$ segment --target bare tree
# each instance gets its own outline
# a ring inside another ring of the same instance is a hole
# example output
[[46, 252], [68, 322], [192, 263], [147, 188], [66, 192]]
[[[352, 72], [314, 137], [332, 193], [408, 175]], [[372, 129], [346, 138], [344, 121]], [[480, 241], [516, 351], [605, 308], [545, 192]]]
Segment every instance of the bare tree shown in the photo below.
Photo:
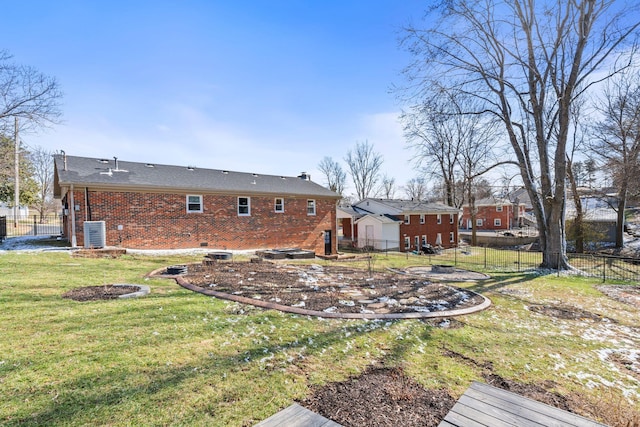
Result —
[[320, 171], [324, 174], [325, 183], [329, 189], [343, 196], [344, 194], [346, 179], [346, 174], [338, 162], [334, 161], [331, 157], [325, 156], [319, 164], [318, 167]]
[[476, 98], [483, 103], [483, 111], [491, 113], [502, 123], [536, 215], [543, 258], [542, 266], [559, 269], [570, 268], [566, 254], [564, 210], [567, 169], [566, 151], [570, 125], [571, 105], [585, 93], [598, 78], [605, 79], [629, 64], [620, 62], [610, 74], [600, 75], [606, 61], [623, 50], [634, 50], [627, 43], [637, 36], [638, 14], [620, 3], [594, 0], [551, 1], [519, 0], [500, 2], [493, 0], [450, 0], [433, 9], [440, 14], [440, 20], [429, 29], [409, 28], [406, 44], [417, 60], [405, 70], [410, 82], [408, 102], [422, 98], [443, 87], [456, 89]]
[[362, 142], [357, 142], [354, 150], [349, 150], [345, 161], [349, 167], [350, 174], [354, 183], [357, 197], [361, 200], [371, 196], [379, 179], [379, 174], [383, 161], [382, 156], [374, 151], [374, 146], [367, 141]]
[[[460, 144], [455, 122], [444, 112], [449, 98], [438, 91], [434, 96], [419, 105], [412, 106], [400, 116], [403, 124], [404, 135], [415, 154], [413, 158], [417, 168], [427, 175], [442, 182], [445, 194], [445, 203], [450, 206], [454, 206], [456, 198], [456, 173]], [[407, 190], [413, 192], [412, 188]]]
[[384, 173], [382, 180], [380, 191], [385, 199], [394, 199], [396, 191], [395, 178], [389, 176]]
[[427, 199], [428, 193], [427, 185], [424, 178], [414, 177], [409, 180], [406, 184], [404, 188], [406, 196], [411, 200], [420, 201], [424, 201]]
[[54, 173], [53, 160], [53, 153], [41, 147], [36, 147], [30, 151], [28, 156], [33, 167], [33, 177], [37, 185], [38, 189], [34, 202], [34, 206], [38, 211], [40, 215], [40, 222], [43, 223], [47, 212], [52, 211], [53, 193], [53, 177]]
[[17, 64], [12, 61], [12, 56], [6, 51], [0, 49], [0, 132], [6, 135], [11, 135], [15, 117], [19, 118], [20, 130], [25, 130], [57, 123], [61, 115], [60, 104], [62, 93], [56, 80], [41, 73], [31, 67]]
[[638, 74], [638, 69], [632, 69], [620, 74], [608, 82], [600, 101], [596, 106], [597, 111], [602, 114], [603, 119], [594, 125], [594, 137], [591, 146], [594, 154], [602, 160], [607, 170], [611, 175], [613, 183], [617, 189], [617, 207], [616, 247], [622, 248], [624, 243], [623, 237], [626, 205], [630, 192], [638, 191], [640, 171], [640, 78]]

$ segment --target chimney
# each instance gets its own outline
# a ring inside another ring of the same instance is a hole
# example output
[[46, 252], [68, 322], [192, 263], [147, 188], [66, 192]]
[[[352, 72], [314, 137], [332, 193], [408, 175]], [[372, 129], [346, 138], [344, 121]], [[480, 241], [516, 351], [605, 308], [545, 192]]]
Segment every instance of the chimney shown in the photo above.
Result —
[[115, 169], [117, 171], [119, 170], [118, 163], [118, 158], [114, 156], [115, 166], [114, 170]]
[[61, 152], [63, 156], [63, 171], [67, 171], [67, 159], [66, 152], [63, 150], [61, 150]]
[[311, 178], [309, 174], [306, 173], [308, 172], [301, 172], [301, 174], [297, 177], [303, 180], [310, 181]]

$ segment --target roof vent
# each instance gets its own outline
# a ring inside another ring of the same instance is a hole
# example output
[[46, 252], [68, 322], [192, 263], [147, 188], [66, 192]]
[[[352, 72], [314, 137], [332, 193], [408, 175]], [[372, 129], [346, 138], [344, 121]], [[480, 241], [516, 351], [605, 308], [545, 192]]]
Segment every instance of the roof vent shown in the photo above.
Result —
[[305, 180], [310, 181], [311, 177], [307, 172], [303, 172], [297, 177], [303, 180]]
[[257, 177], [258, 177], [258, 174], [254, 173], [253, 172], [252, 176]]
[[227, 174], [230, 172], [226, 170], [223, 170], [222, 172], [223, 174]]
[[97, 161], [100, 163], [104, 164], [108, 164], [109, 162], [109, 160], [107, 159], [98, 159]]
[[144, 165], [146, 166], [144, 167], [150, 168], [154, 168], [155, 166], [154, 164], [148, 163]]
[[192, 171], [196, 170], [195, 169], [195, 167], [193, 166], [187, 166], [187, 170]]

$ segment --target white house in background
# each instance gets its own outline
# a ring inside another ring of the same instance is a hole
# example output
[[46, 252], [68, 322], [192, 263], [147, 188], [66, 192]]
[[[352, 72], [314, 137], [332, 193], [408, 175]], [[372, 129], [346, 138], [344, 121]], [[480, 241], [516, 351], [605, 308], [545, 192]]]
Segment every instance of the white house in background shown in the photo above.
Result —
[[[12, 218], [14, 217], [14, 208], [6, 203], [4, 202], [0, 202], [0, 216], [4, 216]], [[29, 214], [29, 207], [19, 207], [18, 214], [18, 219], [24, 219], [28, 218]]]

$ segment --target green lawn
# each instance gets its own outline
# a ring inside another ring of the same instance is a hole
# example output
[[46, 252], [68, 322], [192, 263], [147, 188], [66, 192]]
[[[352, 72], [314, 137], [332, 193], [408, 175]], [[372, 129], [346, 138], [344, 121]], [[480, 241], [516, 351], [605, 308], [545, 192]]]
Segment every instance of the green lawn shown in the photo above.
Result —
[[[597, 280], [516, 273], [498, 274], [486, 282], [461, 284], [489, 297], [494, 303], [489, 310], [459, 319], [465, 326], [455, 329], [436, 328], [418, 320], [391, 321], [347, 321], [310, 318], [259, 309], [191, 293], [167, 279], [143, 279], [148, 272], [164, 266], [202, 259], [198, 257], [164, 257], [124, 256], [118, 259], [73, 258], [66, 252], [0, 253], [0, 424], [8, 426], [39, 425], [167, 425], [250, 426], [309, 394], [312, 386], [343, 380], [377, 362], [401, 366], [427, 388], [445, 388], [456, 398], [488, 369], [506, 379], [539, 384], [553, 380], [557, 393], [581, 397], [586, 403], [583, 415], [602, 418], [616, 426], [640, 414], [640, 312], [630, 306], [609, 299], [596, 290]], [[79, 287], [114, 283], [149, 284], [152, 293], [142, 298], [80, 303], [60, 297], [65, 291]], [[612, 321], [563, 320], [528, 311], [531, 304], [565, 305], [605, 316]], [[427, 262], [427, 257], [377, 256], [375, 269]], [[362, 262], [347, 264], [366, 268]]]

